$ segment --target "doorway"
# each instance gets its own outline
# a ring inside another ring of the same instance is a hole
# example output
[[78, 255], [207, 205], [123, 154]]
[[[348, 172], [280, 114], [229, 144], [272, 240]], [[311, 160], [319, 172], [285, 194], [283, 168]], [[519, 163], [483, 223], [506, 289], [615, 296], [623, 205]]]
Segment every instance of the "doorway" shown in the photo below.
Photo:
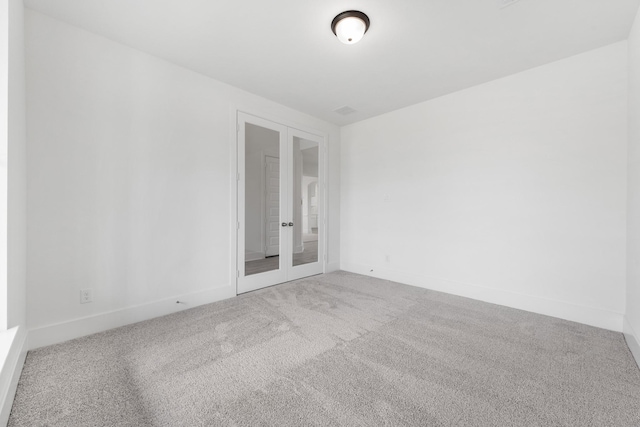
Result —
[[324, 182], [325, 142], [323, 137], [244, 113], [238, 112], [238, 169], [237, 192], [238, 196], [237, 269], [237, 294], [324, 272], [324, 234]]

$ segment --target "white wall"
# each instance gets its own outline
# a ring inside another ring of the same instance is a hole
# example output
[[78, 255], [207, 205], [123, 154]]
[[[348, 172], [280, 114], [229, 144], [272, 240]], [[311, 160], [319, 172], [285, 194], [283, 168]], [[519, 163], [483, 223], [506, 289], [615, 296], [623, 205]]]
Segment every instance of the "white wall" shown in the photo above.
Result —
[[[28, 319], [32, 347], [178, 309], [172, 297], [179, 295], [191, 305], [236, 294], [229, 277], [231, 254], [230, 247], [232, 201], [231, 159], [235, 125], [230, 118], [233, 106], [329, 134], [329, 265], [335, 268], [339, 262], [339, 131], [337, 127], [29, 10], [26, 11], [28, 136]], [[79, 289], [93, 288], [94, 303], [79, 305]]]
[[7, 278], [8, 290], [7, 295], [8, 301], [7, 326], [10, 328], [21, 325], [26, 326], [26, 115], [24, 26], [24, 9], [22, 0], [9, 0], [9, 84], [8, 99], [9, 105], [8, 118], [9, 122], [8, 131], [8, 213], [7, 257], [8, 263]]
[[640, 10], [637, 15], [628, 41], [629, 63], [629, 101], [628, 130], [629, 134], [628, 143], [628, 206], [627, 217], [628, 221], [627, 248], [627, 294], [625, 331], [629, 345], [640, 365], [640, 309]]
[[21, 0], [9, 0], [0, 9], [0, 56], [2, 63], [0, 70], [0, 110], [0, 291], [0, 330], [26, 324], [26, 198], [26, 176], [25, 81], [23, 5]]
[[8, 202], [8, 166], [9, 122], [9, 101], [8, 97], [9, 81], [9, 23], [10, 11], [9, 2], [0, 5], [0, 101], [0, 145], [0, 331], [7, 329], [7, 295], [8, 291], [7, 280], [7, 224], [8, 216], [7, 212]]
[[341, 231], [341, 268], [586, 323], [620, 331], [625, 305], [627, 42], [619, 43], [341, 128]]

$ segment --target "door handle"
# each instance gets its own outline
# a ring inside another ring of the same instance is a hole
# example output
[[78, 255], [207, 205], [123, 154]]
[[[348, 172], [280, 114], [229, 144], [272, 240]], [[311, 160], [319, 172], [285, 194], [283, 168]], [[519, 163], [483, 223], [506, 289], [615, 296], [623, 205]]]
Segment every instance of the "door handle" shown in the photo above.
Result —
[[286, 221], [285, 223], [284, 221], [282, 224], [282, 227], [286, 227], [287, 225]]
[[289, 224], [288, 224], [290, 227], [295, 225], [294, 224], [293, 222], [289, 222]]

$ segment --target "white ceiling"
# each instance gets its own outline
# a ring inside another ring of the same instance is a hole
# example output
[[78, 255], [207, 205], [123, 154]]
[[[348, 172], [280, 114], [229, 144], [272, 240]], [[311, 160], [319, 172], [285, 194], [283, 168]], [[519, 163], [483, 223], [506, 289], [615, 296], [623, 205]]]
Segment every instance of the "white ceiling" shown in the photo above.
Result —
[[[149, 53], [256, 94], [339, 125], [351, 123], [615, 42], [627, 38], [640, 0], [522, 0], [502, 9], [497, 6], [504, 0], [115, 0], [25, 0], [27, 7]], [[361, 43], [345, 46], [331, 33], [330, 24], [335, 14], [350, 9], [361, 10], [370, 16], [371, 26]], [[347, 105], [358, 111], [344, 117], [332, 110]]]

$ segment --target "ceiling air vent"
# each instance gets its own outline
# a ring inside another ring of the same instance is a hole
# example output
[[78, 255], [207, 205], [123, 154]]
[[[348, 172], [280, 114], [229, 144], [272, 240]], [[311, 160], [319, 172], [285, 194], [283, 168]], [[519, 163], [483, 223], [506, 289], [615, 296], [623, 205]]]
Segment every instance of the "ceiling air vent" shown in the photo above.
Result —
[[357, 111], [356, 110], [348, 106], [344, 106], [334, 110], [334, 112], [335, 112], [342, 115], [348, 115], [353, 113]]
[[507, 7], [516, 3], [521, 0], [497, 0], [498, 6], [499, 8], [503, 8]]

